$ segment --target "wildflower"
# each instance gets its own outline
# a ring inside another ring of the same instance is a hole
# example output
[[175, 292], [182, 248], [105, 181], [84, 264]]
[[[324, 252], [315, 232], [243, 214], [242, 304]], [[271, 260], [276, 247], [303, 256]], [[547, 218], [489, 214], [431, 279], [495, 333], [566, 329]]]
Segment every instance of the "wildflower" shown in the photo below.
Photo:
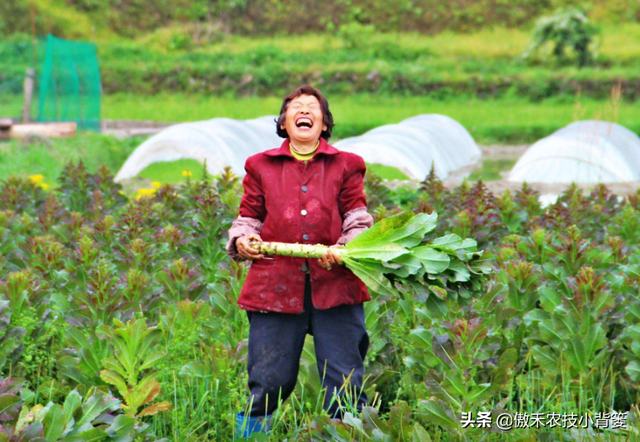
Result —
[[49, 187], [49, 185], [45, 183], [41, 183], [40, 186], [42, 189], [46, 191]]
[[35, 174], [37, 175], [32, 175], [28, 178], [35, 184], [39, 183], [44, 179], [43, 175], [39, 174]]
[[187, 170], [183, 170], [182, 173], [182, 175], [186, 177], [190, 177], [192, 176], [192, 172]]
[[143, 196], [147, 196], [152, 195], [156, 192], [156, 188], [140, 188], [139, 190], [138, 188], [138, 193], [136, 197], [136, 200], [138, 200], [142, 198]]
[[159, 189], [162, 185], [162, 183], [158, 181], [152, 181], [151, 184], [154, 188]]

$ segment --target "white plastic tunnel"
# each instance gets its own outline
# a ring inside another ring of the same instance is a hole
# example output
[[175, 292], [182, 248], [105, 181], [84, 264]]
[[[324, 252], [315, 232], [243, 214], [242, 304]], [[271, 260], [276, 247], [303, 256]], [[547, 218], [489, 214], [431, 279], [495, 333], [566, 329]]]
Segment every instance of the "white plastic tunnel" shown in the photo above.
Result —
[[[444, 180], [451, 172], [478, 161], [481, 153], [471, 136], [458, 122], [446, 116], [434, 114], [425, 114], [406, 119], [400, 123], [378, 127], [360, 136], [345, 139], [333, 144], [336, 148], [358, 154], [368, 163], [375, 163], [395, 167], [413, 179], [422, 180], [428, 175], [433, 163], [437, 175]], [[202, 163], [207, 159], [207, 171], [213, 175], [218, 174], [229, 165], [237, 175], [244, 175], [244, 164], [249, 155], [280, 146], [283, 140], [275, 133], [274, 115], [243, 121], [220, 118], [198, 122], [174, 125], [151, 137], [140, 145], [130, 156], [115, 177], [116, 181], [133, 178], [153, 162], [172, 161], [185, 158], [194, 159]]]
[[336, 148], [358, 154], [368, 163], [374, 163], [395, 167], [412, 179], [424, 180], [433, 165], [438, 178], [445, 179], [453, 172], [476, 162], [481, 157], [481, 151], [466, 129], [458, 122], [446, 116], [437, 114], [423, 114], [404, 120], [397, 124], [385, 125], [371, 130], [360, 136], [344, 139], [335, 144]]
[[167, 128], [143, 142], [128, 158], [115, 177], [115, 182], [135, 177], [148, 166], [153, 163], [163, 161], [173, 161], [181, 159], [193, 159], [203, 163], [206, 158], [208, 173], [213, 175], [221, 173], [225, 167], [231, 167], [235, 174], [244, 175], [244, 163], [247, 158], [256, 153], [279, 146], [283, 141], [276, 133], [274, 120], [275, 116], [267, 116], [243, 121], [224, 118], [217, 118], [205, 121], [177, 124]]
[[616, 123], [592, 120], [573, 123], [540, 140], [531, 146], [517, 162], [509, 175], [508, 180], [515, 182], [566, 183], [607, 183], [635, 181], [640, 180], [640, 139], [635, 133]]

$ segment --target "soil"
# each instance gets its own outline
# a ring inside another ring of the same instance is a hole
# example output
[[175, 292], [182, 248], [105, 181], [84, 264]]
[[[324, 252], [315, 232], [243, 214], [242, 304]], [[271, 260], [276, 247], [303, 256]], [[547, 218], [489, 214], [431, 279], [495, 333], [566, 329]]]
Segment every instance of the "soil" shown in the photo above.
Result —
[[112, 120], [103, 120], [102, 125], [101, 133], [115, 136], [119, 138], [123, 138], [135, 136], [152, 135], [159, 132], [165, 128], [177, 123], [149, 121], [144, 121]]

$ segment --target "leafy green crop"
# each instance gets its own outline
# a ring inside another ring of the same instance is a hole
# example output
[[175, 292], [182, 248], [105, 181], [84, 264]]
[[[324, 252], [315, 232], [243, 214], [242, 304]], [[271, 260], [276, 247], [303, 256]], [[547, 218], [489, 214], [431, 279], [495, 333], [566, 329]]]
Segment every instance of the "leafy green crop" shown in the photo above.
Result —
[[[107, 338], [114, 348], [113, 356], [105, 358], [101, 361], [106, 370], [101, 370], [100, 377], [106, 382], [115, 386], [125, 403], [123, 407], [126, 411], [126, 416], [135, 417], [150, 416], [169, 409], [171, 405], [165, 401], [149, 405], [160, 393], [161, 388], [152, 369], [154, 365], [164, 357], [164, 353], [154, 350], [161, 338], [160, 330], [154, 327], [148, 328], [142, 319], [123, 324], [115, 319], [115, 328], [111, 330], [102, 330], [107, 334]], [[140, 408], [146, 405], [144, 409]]]
[[[640, 191], [618, 197], [603, 185], [586, 192], [570, 185], [554, 204], [542, 209], [536, 191], [526, 184], [515, 192], [493, 195], [483, 183], [446, 188], [433, 173], [417, 188], [391, 189], [371, 175], [366, 177], [366, 191], [378, 223], [343, 248], [372, 287], [372, 300], [364, 304], [369, 341], [364, 387], [371, 402], [362, 412], [347, 408], [343, 422], [333, 422], [322, 411], [322, 391], [311, 339], [304, 347], [300, 368], [301, 378], [294, 395], [282, 404], [271, 439], [326, 440], [502, 440], [481, 428], [462, 428], [461, 413], [568, 413], [629, 412], [629, 426], [635, 425], [640, 375], [640, 244], [637, 233], [640, 223]], [[247, 266], [230, 260], [224, 251], [225, 233], [238, 210], [240, 181], [228, 173], [216, 178], [189, 179], [178, 185], [164, 183], [147, 195], [128, 197], [105, 170], [90, 174], [83, 165], [73, 164], [57, 189], [47, 188], [39, 180], [10, 177], [0, 183], [0, 440], [77, 440], [92, 437], [107, 440], [224, 440], [232, 438], [235, 413], [246, 408], [248, 318], [236, 303], [247, 274]], [[567, 435], [563, 429], [520, 428], [517, 437], [529, 440]], [[631, 439], [634, 428], [620, 429], [617, 436]], [[574, 438], [587, 438], [586, 431], [575, 429]]]
[[[478, 252], [475, 241], [468, 238], [464, 240], [455, 234], [448, 235], [434, 239], [431, 243], [423, 244], [423, 237], [436, 228], [437, 213], [413, 215], [407, 211], [381, 220], [372, 227], [362, 232], [342, 249], [337, 250], [347, 267], [351, 270], [372, 290], [382, 295], [396, 296], [397, 292], [387, 276], [400, 280], [409, 284], [426, 285], [438, 296], [443, 297], [448, 280], [458, 283], [471, 281], [473, 275], [481, 275], [490, 272], [490, 268], [482, 265], [482, 251]], [[319, 245], [286, 244], [271, 242], [255, 243], [257, 248], [264, 254], [315, 258], [319, 258], [327, 247]]]
[[45, 406], [38, 404], [30, 408], [24, 403], [32, 399], [33, 394], [27, 390], [20, 390], [22, 383], [11, 378], [0, 379], [0, 441], [5, 442], [31, 441], [39, 442], [103, 440], [108, 441], [139, 440], [143, 441], [156, 440], [148, 425], [142, 424], [131, 417], [118, 413], [122, 405], [116, 398], [92, 388], [84, 396], [74, 389], [67, 395], [62, 404], [50, 402]]

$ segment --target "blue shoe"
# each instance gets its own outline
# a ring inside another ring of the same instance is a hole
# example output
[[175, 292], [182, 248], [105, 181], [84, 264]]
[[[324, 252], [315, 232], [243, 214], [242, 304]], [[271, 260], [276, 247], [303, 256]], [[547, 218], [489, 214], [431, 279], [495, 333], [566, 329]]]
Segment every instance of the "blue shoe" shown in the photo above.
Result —
[[271, 425], [272, 415], [253, 417], [245, 417], [244, 412], [240, 412], [236, 414], [236, 437], [246, 438], [250, 437], [255, 433], [269, 433], [271, 429]]

